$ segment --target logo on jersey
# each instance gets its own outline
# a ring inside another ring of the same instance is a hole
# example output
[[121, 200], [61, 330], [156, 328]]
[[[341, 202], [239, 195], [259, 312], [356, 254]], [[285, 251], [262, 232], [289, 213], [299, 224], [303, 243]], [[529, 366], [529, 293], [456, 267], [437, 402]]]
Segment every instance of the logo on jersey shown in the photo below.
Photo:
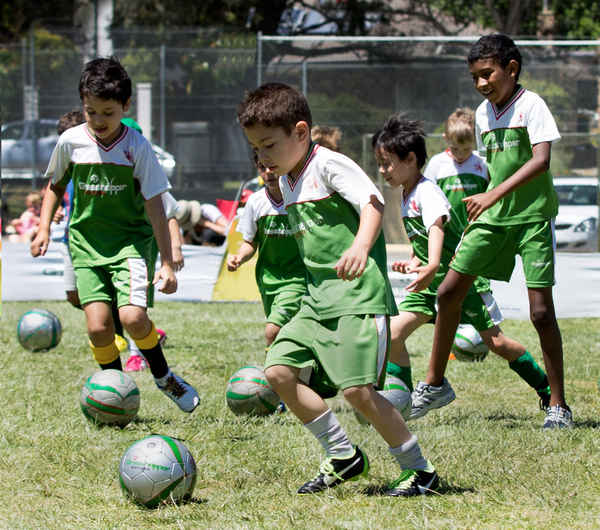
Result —
[[105, 196], [106, 195], [116, 195], [127, 188], [127, 184], [114, 184], [114, 180], [106, 177], [99, 177], [98, 175], [92, 174], [89, 178], [89, 182], [79, 182], [78, 187], [84, 194], [89, 195]]
[[128, 150], [123, 150], [123, 153], [127, 160], [132, 164], [134, 164], [134, 159], [132, 153]]

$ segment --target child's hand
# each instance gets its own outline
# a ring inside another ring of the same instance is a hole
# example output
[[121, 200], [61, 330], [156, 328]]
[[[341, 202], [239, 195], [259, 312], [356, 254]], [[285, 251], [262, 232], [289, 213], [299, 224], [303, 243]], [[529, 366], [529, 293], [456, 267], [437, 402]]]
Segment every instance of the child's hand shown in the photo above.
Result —
[[232, 272], [237, 270], [240, 266], [242, 262], [240, 256], [238, 255], [229, 255], [227, 259], [227, 269]]
[[438, 266], [428, 264], [424, 266], [412, 268], [411, 272], [417, 272], [417, 278], [410, 283], [410, 284], [406, 286], [406, 290], [410, 292], [417, 292], [421, 291], [425, 289], [430, 285], [434, 278], [438, 270]]
[[336, 270], [338, 278], [350, 281], [355, 279], [361, 276], [365, 269], [368, 257], [368, 251], [365, 247], [357, 246], [353, 244], [341, 257], [336, 264], [334, 268]]
[[475, 221], [483, 212], [495, 204], [496, 200], [490, 192], [486, 192], [477, 194], [461, 199], [465, 203], [469, 222]]
[[161, 285], [159, 285], [158, 290], [166, 294], [171, 294], [177, 291], [177, 280], [174, 273], [173, 268], [169, 265], [163, 263], [160, 268], [155, 274], [153, 284], [156, 285], [162, 279], [163, 281]]
[[44, 256], [47, 251], [50, 237], [49, 236], [49, 232], [46, 230], [38, 230], [30, 245], [30, 252], [33, 257]]
[[407, 261], [398, 261], [392, 263], [392, 270], [396, 272], [405, 273], [410, 273], [415, 271], [415, 269], [419, 267], [421, 263], [419, 259], [414, 257]]

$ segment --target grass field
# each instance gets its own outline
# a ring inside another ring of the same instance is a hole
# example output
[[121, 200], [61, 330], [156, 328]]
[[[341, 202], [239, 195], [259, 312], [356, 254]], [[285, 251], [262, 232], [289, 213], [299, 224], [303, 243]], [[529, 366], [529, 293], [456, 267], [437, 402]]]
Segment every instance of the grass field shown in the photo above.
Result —
[[[455, 403], [408, 424], [443, 479], [440, 495], [408, 499], [392, 499], [368, 494], [400, 473], [381, 438], [371, 427], [360, 426], [341, 398], [330, 402], [351, 437], [370, 456], [371, 472], [368, 479], [346, 484], [323, 494], [308, 497], [295, 495], [296, 488], [316, 473], [322, 455], [320, 447], [290, 413], [260, 418], [236, 418], [225, 405], [225, 386], [230, 374], [248, 362], [261, 363], [264, 356], [262, 308], [257, 304], [159, 303], [150, 316], [169, 333], [165, 353], [172, 367], [197, 387], [203, 401], [191, 416], [183, 413], [156, 389], [148, 372], [135, 375], [142, 396], [139, 416], [124, 429], [98, 428], [87, 422], [78, 407], [79, 392], [86, 378], [97, 369], [87, 346], [83, 314], [64, 303], [3, 303], [0, 348], [1, 375], [0, 382], [0, 527], [13, 529], [246, 528], [344, 528], [443, 528], [600, 528], [600, 393], [597, 385], [600, 374], [600, 319], [568, 319], [560, 322], [564, 342], [567, 398], [573, 410], [576, 427], [570, 431], [542, 431], [543, 414], [538, 408], [537, 397], [498, 357], [472, 364], [450, 361], [447, 375], [458, 394]], [[118, 462], [129, 444], [153, 432], [182, 438], [196, 459], [198, 479], [192, 502], [180, 506], [166, 505], [152, 511], [137, 507], [123, 497], [118, 483]], [[34, 306], [47, 308], [59, 315], [64, 327], [62, 341], [54, 351], [28, 354], [17, 343], [15, 329], [19, 315]], [[415, 381], [424, 375], [433, 329], [427, 325], [409, 339]], [[530, 322], [508, 321], [503, 327], [507, 334], [520, 339], [540, 361], [540, 350]]]

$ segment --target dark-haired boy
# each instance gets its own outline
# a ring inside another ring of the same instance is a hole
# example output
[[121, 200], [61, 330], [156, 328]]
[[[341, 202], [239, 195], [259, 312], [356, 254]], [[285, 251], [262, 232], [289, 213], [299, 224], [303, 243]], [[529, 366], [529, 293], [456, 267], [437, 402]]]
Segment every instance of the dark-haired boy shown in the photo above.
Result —
[[289, 408], [322, 445], [327, 455], [317, 476], [300, 487], [298, 494], [315, 493], [367, 474], [369, 467], [367, 456], [351, 443], [335, 415], [321, 397], [299, 379], [300, 370], [317, 360], [334, 386], [342, 391], [346, 400], [370, 422], [386, 441], [403, 471], [385, 492], [391, 496], [411, 496], [427, 493], [436, 488], [439, 480], [435, 469], [422, 455], [416, 437], [409, 432], [399, 411], [375, 391], [375, 385], [382, 386], [387, 355], [389, 315], [396, 310], [387, 274], [385, 245], [381, 228], [384, 199], [366, 174], [348, 157], [312, 143], [310, 135], [312, 120], [307, 100], [296, 90], [282, 83], [268, 83], [246, 95], [238, 110], [238, 118], [246, 136], [263, 165], [280, 176], [280, 186], [291, 227], [295, 235], [307, 273], [308, 291], [296, 316], [283, 327], [267, 353], [265, 372], [269, 381]]
[[[168, 294], [176, 291], [177, 283], [173, 269], [170, 239], [161, 194], [169, 188], [169, 183], [159, 164], [150, 144], [143, 136], [122, 124], [121, 120], [131, 104], [131, 79], [116, 58], [92, 60], [86, 64], [80, 78], [79, 91], [86, 123], [67, 130], [60, 136], [45, 174], [52, 179], [43, 201], [40, 228], [31, 245], [32, 256], [44, 255], [48, 247], [50, 222], [69, 181], [74, 182], [74, 198], [69, 229], [69, 246], [76, 274], [77, 290], [86, 316], [88, 336], [95, 358], [102, 368], [122, 369], [110, 306], [115, 294], [121, 321], [147, 360], [158, 387], [185, 412], [192, 412], [199, 403], [199, 397], [194, 388], [170, 370], [159, 343], [155, 326], [146, 314], [153, 301], [153, 284], [162, 281], [158, 289]], [[161, 254], [161, 266], [154, 276], [156, 244]]]
[[553, 219], [557, 214], [558, 202], [549, 169], [551, 145], [560, 138], [554, 119], [542, 98], [518, 84], [522, 61], [520, 52], [510, 37], [501, 33], [481, 37], [472, 47], [467, 60], [476, 90], [487, 99], [476, 110], [477, 143], [480, 150], [485, 152], [491, 181], [486, 192], [465, 198], [469, 223], [444, 281], [438, 289], [439, 310], [428, 372], [424, 381], [423, 396], [431, 408], [435, 408], [435, 396], [428, 390], [441, 385], [452, 342], [458, 323], [463, 300], [477, 275], [509, 282], [517, 253], [521, 256], [527, 285], [531, 320], [538, 334], [551, 393], [543, 428], [571, 427], [573, 423], [571, 410], [565, 402], [562, 341], [555, 313], [552, 293], [555, 259]]

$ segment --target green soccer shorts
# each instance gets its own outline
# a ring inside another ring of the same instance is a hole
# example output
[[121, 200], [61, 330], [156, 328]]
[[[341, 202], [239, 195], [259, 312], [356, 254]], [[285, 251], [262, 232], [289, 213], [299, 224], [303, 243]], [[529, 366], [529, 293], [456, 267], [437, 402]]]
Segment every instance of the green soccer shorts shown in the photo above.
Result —
[[281, 327], [288, 323], [299, 310], [301, 305], [302, 298], [307, 291], [303, 288], [302, 290], [294, 289], [283, 290], [273, 295], [262, 295], [263, 306], [266, 317], [266, 321]]
[[292, 366], [300, 369], [318, 364], [323, 370], [328, 382], [336, 388], [343, 390], [350, 387], [368, 384], [373, 384], [379, 388], [383, 388], [390, 341], [389, 336], [389, 315], [347, 315], [319, 321], [300, 311], [290, 322], [284, 326], [267, 352], [265, 368], [276, 365]]
[[[463, 302], [461, 314], [460, 322], [473, 325], [477, 331], [484, 331], [502, 323], [503, 317], [496, 301], [490, 291], [478, 293], [472, 286]], [[437, 315], [437, 304], [435, 294], [420, 292], [411, 292], [405, 298], [398, 307], [399, 311], [423, 314], [431, 317], [428, 323], [434, 323]]]
[[478, 276], [504, 281], [509, 281], [515, 265], [515, 255], [521, 255], [527, 287], [534, 288], [551, 287], [555, 282], [555, 251], [554, 224], [552, 220], [504, 226], [476, 222], [468, 226], [463, 235], [450, 266], [454, 270], [462, 274]]
[[118, 308], [125, 305], [133, 305], [143, 307], [153, 307], [154, 289], [152, 282], [154, 274], [154, 261], [151, 265], [141, 258], [126, 258], [121, 261], [111, 264], [93, 267], [79, 267], [75, 268], [78, 294], [82, 305], [92, 302], [101, 301], [110, 304], [116, 299]]

